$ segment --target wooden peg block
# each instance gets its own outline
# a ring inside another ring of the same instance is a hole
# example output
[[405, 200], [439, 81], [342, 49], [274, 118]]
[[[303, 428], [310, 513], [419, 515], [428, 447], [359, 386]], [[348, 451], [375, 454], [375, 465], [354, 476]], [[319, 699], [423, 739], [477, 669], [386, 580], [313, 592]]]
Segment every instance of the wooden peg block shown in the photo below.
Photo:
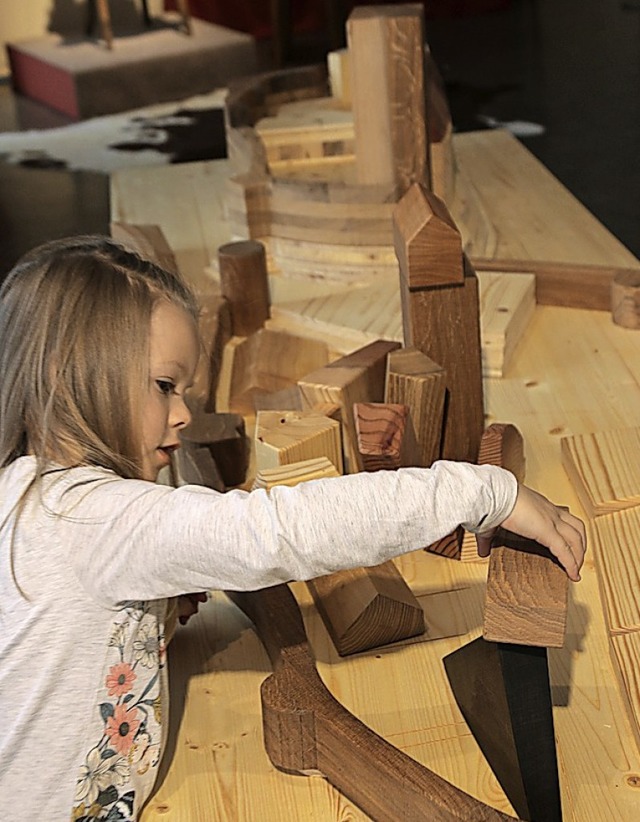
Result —
[[312, 411], [257, 411], [254, 443], [255, 447], [256, 467], [258, 471], [317, 457], [326, 457], [332, 462], [341, 475], [343, 468], [340, 423]]
[[640, 329], [640, 270], [628, 270], [616, 273], [612, 279], [611, 290], [611, 301], [612, 319], [615, 324], [631, 329]]
[[254, 240], [245, 240], [225, 244], [218, 249], [218, 259], [222, 294], [229, 302], [231, 313], [233, 334], [239, 336], [247, 336], [260, 329], [269, 317], [270, 309], [270, 300], [265, 249], [262, 244]]
[[439, 457], [441, 445], [446, 387], [446, 376], [443, 369], [416, 348], [402, 348], [389, 353], [387, 361], [387, 369], [385, 391], [385, 402], [403, 404], [407, 406], [418, 446], [417, 463], [408, 463], [423, 467], [428, 467]]
[[485, 601], [483, 635], [486, 640], [540, 647], [560, 647], [564, 646], [569, 581], [565, 572], [546, 548], [531, 540], [523, 540], [503, 531], [501, 542], [520, 547], [493, 547], [491, 551]]

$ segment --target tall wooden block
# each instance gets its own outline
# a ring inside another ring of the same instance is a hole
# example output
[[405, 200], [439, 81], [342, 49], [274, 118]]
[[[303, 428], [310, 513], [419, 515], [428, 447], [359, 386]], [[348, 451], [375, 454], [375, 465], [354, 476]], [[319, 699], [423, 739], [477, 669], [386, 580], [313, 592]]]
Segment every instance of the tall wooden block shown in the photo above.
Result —
[[442, 367], [415, 348], [402, 348], [389, 353], [387, 361], [387, 369], [385, 389], [385, 402], [403, 404], [409, 407], [410, 418], [418, 446], [418, 466], [428, 467], [439, 457], [441, 445], [446, 387], [446, 376]]
[[[422, 187], [413, 186], [394, 210], [394, 243], [400, 266], [400, 285], [405, 345], [417, 348], [445, 369], [447, 382], [442, 458], [476, 462], [484, 421], [478, 280], [466, 256], [461, 257], [463, 276], [461, 281], [457, 279], [459, 269], [453, 268], [447, 273], [437, 274], [438, 260], [455, 261], [462, 243], [459, 235], [445, 219], [446, 207]], [[417, 201], [423, 204], [417, 222], [411, 205]], [[428, 253], [420, 250], [427, 245], [433, 246]], [[431, 227], [435, 225], [440, 227], [434, 234]], [[432, 216], [441, 215], [435, 223]]]
[[357, 171], [359, 182], [366, 184], [391, 184], [399, 198], [414, 181], [429, 183], [428, 146], [425, 112], [424, 45], [424, 14], [422, 3], [391, 6], [357, 6], [347, 21], [347, 35], [351, 66], [351, 92], [355, 127]]

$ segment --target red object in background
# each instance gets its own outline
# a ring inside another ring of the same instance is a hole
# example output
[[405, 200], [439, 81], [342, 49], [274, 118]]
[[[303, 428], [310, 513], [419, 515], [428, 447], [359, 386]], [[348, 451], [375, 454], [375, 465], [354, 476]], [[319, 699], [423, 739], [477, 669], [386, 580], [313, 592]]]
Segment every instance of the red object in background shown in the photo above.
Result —
[[[192, 15], [202, 20], [251, 34], [258, 40], [271, 36], [271, 0], [187, 0]], [[482, 13], [506, 8], [510, 4], [510, 0], [425, 0], [425, 18], [430, 18], [463, 16], [476, 13]], [[321, 31], [325, 25], [325, 4], [334, 0], [289, 0], [291, 10], [293, 31], [298, 32]], [[353, 0], [335, 0], [343, 5], [345, 18], [356, 5], [377, 5], [388, 4], [394, 0], [369, 0], [369, 2], [353, 2]], [[176, 0], [165, 0], [165, 10], [176, 11]]]

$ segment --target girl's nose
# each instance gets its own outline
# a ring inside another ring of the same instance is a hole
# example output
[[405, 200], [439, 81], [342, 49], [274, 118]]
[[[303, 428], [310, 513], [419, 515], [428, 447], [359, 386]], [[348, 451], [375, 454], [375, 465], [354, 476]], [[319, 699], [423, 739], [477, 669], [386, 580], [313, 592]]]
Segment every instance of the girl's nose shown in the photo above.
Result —
[[173, 408], [170, 423], [171, 427], [182, 428], [186, 427], [192, 419], [192, 415], [183, 397], [181, 396], [175, 396], [175, 404]]

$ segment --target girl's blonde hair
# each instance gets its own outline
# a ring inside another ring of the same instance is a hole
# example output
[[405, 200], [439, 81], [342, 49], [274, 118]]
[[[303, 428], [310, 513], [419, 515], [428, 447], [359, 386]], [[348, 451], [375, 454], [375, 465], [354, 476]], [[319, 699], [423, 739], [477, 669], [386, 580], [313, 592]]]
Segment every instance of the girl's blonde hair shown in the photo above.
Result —
[[41, 245], [24, 256], [9, 273], [0, 291], [0, 468], [29, 452], [37, 457], [39, 476], [47, 464], [103, 466], [124, 477], [141, 478], [140, 422], [142, 398], [148, 389], [149, 335], [152, 309], [163, 298], [182, 307], [196, 322], [197, 308], [194, 296], [180, 277], [126, 250], [105, 236], [70, 237]]

